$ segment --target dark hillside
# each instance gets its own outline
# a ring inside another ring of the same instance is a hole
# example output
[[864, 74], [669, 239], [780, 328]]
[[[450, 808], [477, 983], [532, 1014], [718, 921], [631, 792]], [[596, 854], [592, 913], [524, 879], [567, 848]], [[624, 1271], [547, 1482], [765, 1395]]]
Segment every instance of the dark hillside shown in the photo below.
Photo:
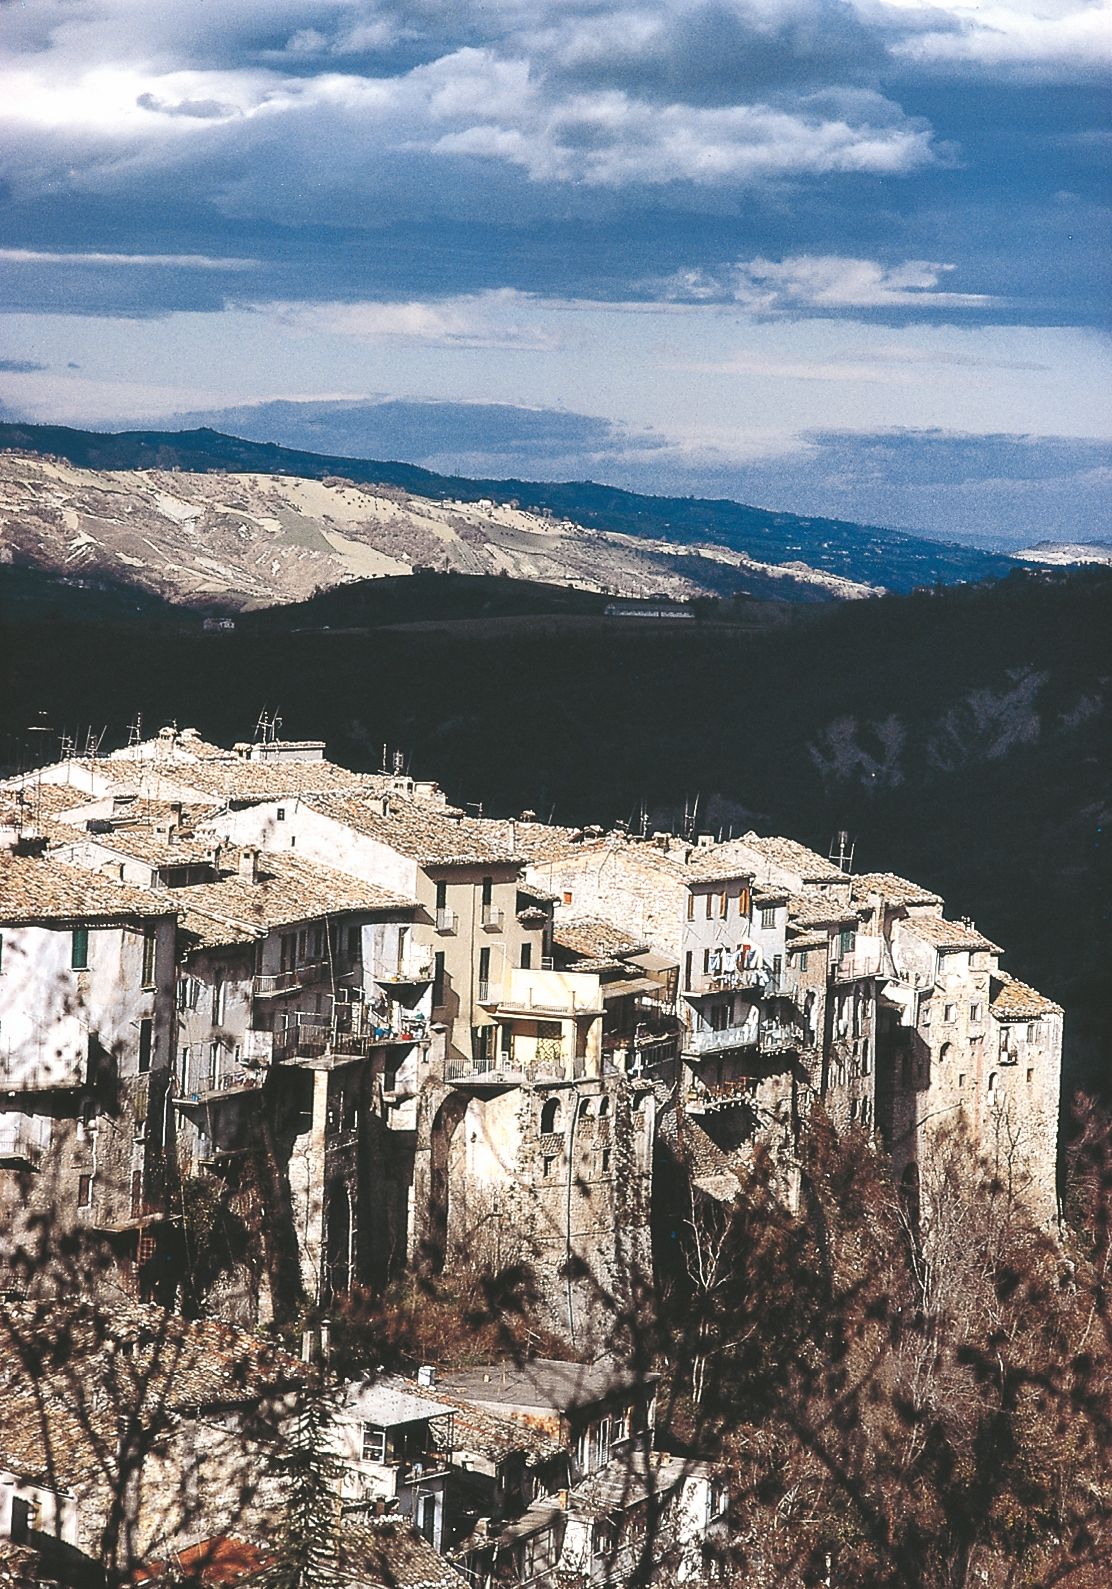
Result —
[[563, 821], [681, 822], [696, 801], [698, 829], [756, 826], [793, 833], [825, 852], [837, 828], [856, 838], [858, 869], [892, 869], [931, 884], [1009, 951], [1009, 966], [1066, 1004], [1072, 1074], [1096, 1076], [1112, 1051], [1112, 795], [1112, 573], [1015, 575], [997, 585], [784, 611], [764, 604], [704, 604], [702, 620], [605, 619], [582, 593], [546, 590], [531, 599], [511, 581], [433, 580], [440, 606], [423, 600], [419, 579], [348, 588], [294, 608], [253, 615], [231, 632], [205, 633], [195, 614], [30, 610], [23, 600], [6, 604], [0, 751], [10, 767], [31, 754], [26, 729], [40, 711], [59, 734], [108, 723], [116, 744], [138, 710], [147, 726], [174, 718], [226, 743], [249, 735], [262, 705], [280, 708], [289, 733], [325, 736], [336, 759], [368, 769], [378, 765], [383, 743], [403, 749], [414, 771], [495, 813], [531, 808]]

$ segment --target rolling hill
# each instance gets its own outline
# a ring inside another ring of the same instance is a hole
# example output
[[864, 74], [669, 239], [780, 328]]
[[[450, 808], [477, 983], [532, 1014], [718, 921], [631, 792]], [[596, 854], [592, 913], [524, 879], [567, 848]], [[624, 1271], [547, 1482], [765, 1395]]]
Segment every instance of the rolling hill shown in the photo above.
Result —
[[[58, 427], [0, 423], [0, 447], [108, 475], [103, 488], [111, 495], [129, 489], [155, 510], [169, 474], [192, 517], [170, 504], [179, 523], [156, 534], [222, 565], [189, 577], [199, 596], [216, 596], [221, 579], [227, 596], [239, 604], [296, 599], [338, 578], [392, 571], [390, 559], [475, 573], [501, 572], [638, 594], [683, 596], [707, 591], [808, 600], [1002, 577], [1016, 565], [1004, 556], [855, 523], [777, 513], [725, 500], [649, 497], [589, 482], [553, 484], [440, 476], [402, 463], [331, 457], [226, 436], [214, 431], [101, 433]], [[278, 520], [249, 547], [238, 547], [227, 486], [201, 480], [215, 474], [242, 477], [248, 518]], [[108, 545], [109, 566], [126, 575], [130, 566], [113, 555], [147, 561], [133, 547]], [[175, 572], [161, 552], [152, 555], [170, 583], [147, 585], [172, 594]], [[89, 561], [101, 536], [96, 527], [77, 528], [91, 538], [74, 561]], [[61, 541], [41, 528], [47, 567]], [[296, 481], [326, 484], [328, 497]], [[268, 557], [280, 566], [267, 574]], [[358, 547], [337, 547], [336, 537]]]

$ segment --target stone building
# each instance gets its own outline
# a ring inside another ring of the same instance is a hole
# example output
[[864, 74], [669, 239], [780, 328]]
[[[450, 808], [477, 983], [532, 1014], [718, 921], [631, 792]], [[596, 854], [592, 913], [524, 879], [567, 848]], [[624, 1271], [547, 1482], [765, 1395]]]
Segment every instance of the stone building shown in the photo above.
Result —
[[1048, 1225], [1057, 1215], [1056, 1165], [1062, 1029], [1062, 1008], [1000, 969], [1001, 950], [969, 923], [944, 920], [938, 899], [902, 879], [885, 875], [854, 879], [855, 892], [868, 900], [882, 926], [877, 1049], [877, 1126], [897, 1176], [926, 1220], [931, 1216], [924, 1174], [934, 1138], [958, 1125], [992, 1171]]
[[168, 1097], [172, 1068], [176, 920], [173, 906], [151, 894], [62, 863], [48, 853], [0, 854], [0, 1244], [4, 1264], [32, 1276], [63, 1237], [81, 1233], [127, 1274], [154, 1262], [165, 1217]]

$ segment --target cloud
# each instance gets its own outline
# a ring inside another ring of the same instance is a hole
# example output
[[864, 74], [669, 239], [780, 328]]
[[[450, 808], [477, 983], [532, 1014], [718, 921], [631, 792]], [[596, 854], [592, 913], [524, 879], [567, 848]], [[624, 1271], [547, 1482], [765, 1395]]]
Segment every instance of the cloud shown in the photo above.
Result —
[[370, 342], [398, 341], [428, 344], [443, 347], [516, 349], [540, 352], [556, 345], [552, 332], [518, 316], [528, 310], [529, 296], [505, 289], [433, 301], [269, 302], [256, 304], [252, 308], [300, 335], [330, 335]]
[[0, 247], [0, 264], [151, 268], [167, 268], [175, 270], [244, 271], [256, 267], [259, 262], [251, 258], [217, 257], [195, 254], [152, 254], [5, 248]]
[[15, 358], [0, 357], [0, 372], [22, 374], [43, 371], [47, 369], [46, 365], [30, 360]]
[[[1002, 69], [1036, 77], [1068, 79], [1104, 73], [1112, 63], [1112, 7], [1104, 0], [1096, 4], [1055, 4], [1055, 0], [1048, 0], [1036, 10], [1024, 4], [981, 5], [948, 3], [934, 9], [925, 5], [909, 9], [916, 26], [890, 43], [891, 54], [898, 60], [935, 67], [959, 66], [987, 71]], [[905, 7], [898, 4], [896, 27], [905, 21]], [[939, 11], [946, 21], [937, 27]]]
[[928, 310], [985, 309], [999, 301], [990, 295], [939, 290], [942, 282], [955, 265], [914, 259], [888, 266], [874, 260], [833, 255], [797, 255], [774, 260], [759, 257], [715, 271], [688, 267], [657, 285], [667, 299], [683, 302], [733, 302], [756, 314], [791, 314], [856, 310]]

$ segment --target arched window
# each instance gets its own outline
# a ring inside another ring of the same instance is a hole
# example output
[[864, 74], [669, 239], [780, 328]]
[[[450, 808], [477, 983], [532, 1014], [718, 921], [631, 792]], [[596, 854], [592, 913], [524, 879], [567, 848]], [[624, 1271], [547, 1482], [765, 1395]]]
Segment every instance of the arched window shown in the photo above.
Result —
[[952, 1057], [953, 1046], [951, 1042], [947, 1041], [942, 1044], [939, 1051], [939, 1063], [946, 1064]]
[[580, 1100], [578, 1107], [578, 1116], [580, 1120], [589, 1119], [592, 1115], [592, 1100], [587, 1097]]
[[550, 1134], [560, 1129], [560, 1102], [558, 1098], [553, 1097], [547, 1099], [542, 1109], [540, 1127], [542, 1134]]
[[601, 1119], [607, 1117], [610, 1111], [610, 1101], [608, 1096], [604, 1095], [600, 1099], [598, 1111], [598, 1117]]

